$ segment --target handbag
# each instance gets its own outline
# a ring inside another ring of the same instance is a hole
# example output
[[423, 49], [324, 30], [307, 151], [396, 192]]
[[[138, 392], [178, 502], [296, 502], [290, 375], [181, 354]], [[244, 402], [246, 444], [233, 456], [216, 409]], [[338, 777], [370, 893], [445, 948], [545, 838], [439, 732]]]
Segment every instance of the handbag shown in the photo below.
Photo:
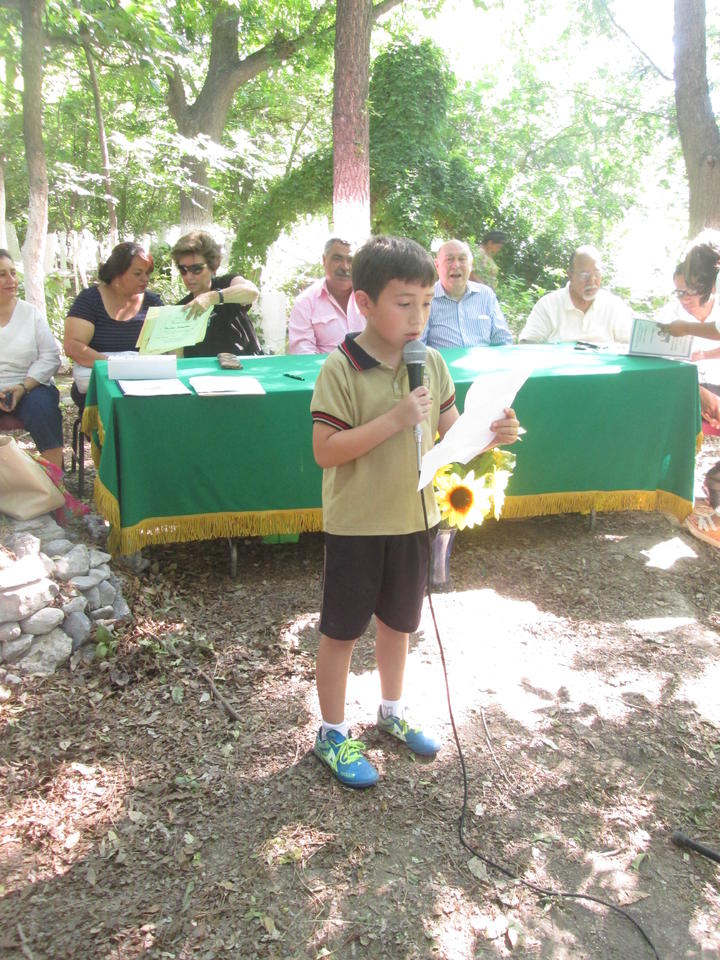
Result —
[[13, 519], [24, 520], [32, 519], [61, 507], [65, 503], [63, 494], [54, 484], [40, 464], [22, 450], [12, 437], [0, 434], [0, 512], [6, 514]]

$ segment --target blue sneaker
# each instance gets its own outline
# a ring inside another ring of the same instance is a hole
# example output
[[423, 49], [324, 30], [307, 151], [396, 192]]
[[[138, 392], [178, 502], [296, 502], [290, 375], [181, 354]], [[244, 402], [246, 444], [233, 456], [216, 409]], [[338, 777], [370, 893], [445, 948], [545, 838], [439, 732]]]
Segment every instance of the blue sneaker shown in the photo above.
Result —
[[382, 712], [382, 706], [378, 710], [377, 727], [390, 734], [406, 744], [410, 750], [421, 756], [435, 756], [440, 748], [440, 743], [434, 738], [425, 734], [418, 728], [410, 725], [405, 718], [392, 715], [385, 717]]
[[363, 755], [364, 743], [344, 736], [336, 730], [329, 730], [323, 738], [321, 726], [316, 737], [313, 752], [328, 766], [341, 784], [354, 788], [365, 788], [375, 785], [379, 778], [377, 770]]

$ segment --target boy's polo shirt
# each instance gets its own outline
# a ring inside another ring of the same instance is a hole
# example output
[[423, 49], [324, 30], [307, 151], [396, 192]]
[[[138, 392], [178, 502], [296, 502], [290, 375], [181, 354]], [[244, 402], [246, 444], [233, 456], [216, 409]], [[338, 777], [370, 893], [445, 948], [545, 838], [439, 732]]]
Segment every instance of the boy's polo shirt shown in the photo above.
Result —
[[[338, 535], [391, 535], [412, 533], [424, 529], [423, 508], [417, 488], [418, 478], [416, 445], [412, 429], [408, 428], [396, 433], [361, 457], [337, 467], [323, 470], [323, 530]], [[390, 366], [376, 360], [360, 347], [351, 334], [324, 362], [317, 380], [311, 403], [312, 422], [326, 423], [339, 430], [360, 426], [387, 412], [409, 393], [407, 367], [403, 362], [396, 373]], [[432, 397], [430, 417], [421, 424], [423, 454], [433, 446], [441, 412], [452, 408], [455, 399], [454, 388], [445, 360], [434, 349], [428, 348], [424, 378]], [[437, 524], [440, 518], [431, 484], [423, 492], [430, 527]]]

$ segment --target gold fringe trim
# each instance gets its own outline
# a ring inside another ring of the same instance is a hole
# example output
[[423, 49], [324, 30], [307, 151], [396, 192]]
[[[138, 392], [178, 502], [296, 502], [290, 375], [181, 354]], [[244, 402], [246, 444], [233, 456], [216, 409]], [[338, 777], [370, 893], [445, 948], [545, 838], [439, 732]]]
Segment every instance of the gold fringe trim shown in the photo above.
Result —
[[702, 447], [704, 434], [703, 434], [702, 430], [696, 435], [696, 453], [699, 453]]
[[[85, 406], [81, 427], [83, 433], [90, 438], [91, 446], [91, 454], [96, 470], [99, 468], [101, 449], [104, 439], [104, 427], [100, 418], [97, 406]], [[97, 433], [99, 444], [95, 442], [95, 433]]]
[[652, 491], [631, 490], [627, 491], [589, 491], [556, 493], [522, 496], [506, 496], [501, 518], [521, 518], [568, 513], [588, 514], [593, 510], [600, 512], [613, 512], [630, 510], [649, 511], [657, 510], [671, 515], [682, 521], [692, 512], [693, 503], [677, 495], [660, 490]]
[[96, 479], [95, 496], [99, 511], [112, 524], [107, 546], [111, 553], [132, 554], [146, 545], [234, 537], [264, 536], [274, 534], [290, 534], [304, 532], [318, 532], [322, 530], [322, 509], [318, 508], [256, 512], [207, 514], [172, 517], [149, 518], [134, 526], [119, 529], [119, 509], [117, 501], [100, 482]]

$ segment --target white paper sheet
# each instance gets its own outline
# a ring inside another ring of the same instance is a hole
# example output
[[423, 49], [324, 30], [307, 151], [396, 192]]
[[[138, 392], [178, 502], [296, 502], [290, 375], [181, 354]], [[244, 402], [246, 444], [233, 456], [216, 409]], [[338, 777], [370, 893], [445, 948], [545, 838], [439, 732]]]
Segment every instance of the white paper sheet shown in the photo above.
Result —
[[633, 355], [650, 356], [659, 356], [673, 358], [689, 359], [691, 353], [693, 338], [689, 336], [681, 337], [673, 337], [664, 331], [661, 325], [652, 320], [636, 316], [633, 320], [633, 325], [629, 348], [629, 353]]
[[154, 356], [143, 356], [135, 354], [131, 357], [124, 358], [118, 357], [112, 357], [108, 359], [108, 378], [113, 380], [169, 379], [177, 379], [177, 359], [176, 355]]
[[189, 381], [196, 393], [202, 396], [245, 395], [262, 395], [266, 392], [261, 384], [256, 378], [242, 374], [233, 376], [205, 376], [191, 377]]
[[484, 372], [475, 378], [467, 393], [463, 413], [439, 443], [423, 457], [418, 491], [430, 483], [438, 469], [452, 462], [466, 463], [488, 446], [494, 436], [490, 428], [491, 423], [504, 418], [504, 410], [512, 406], [515, 396], [532, 372], [531, 366], [518, 369]]
[[117, 380], [118, 384], [126, 396], [156, 396], [188, 394], [192, 396], [192, 391], [178, 379], [157, 379], [155, 380]]

